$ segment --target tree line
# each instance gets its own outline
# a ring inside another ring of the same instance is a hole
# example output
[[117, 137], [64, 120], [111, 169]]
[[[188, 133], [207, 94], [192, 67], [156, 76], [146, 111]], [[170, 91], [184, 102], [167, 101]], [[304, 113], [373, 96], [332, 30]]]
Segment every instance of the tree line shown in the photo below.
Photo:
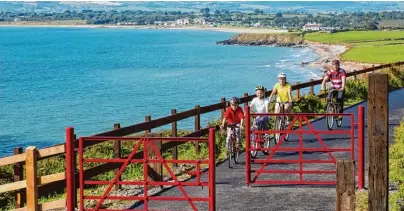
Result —
[[274, 14], [266, 13], [263, 10], [257, 9], [250, 13], [244, 13], [236, 11], [220, 10], [211, 11], [208, 7], [196, 12], [168, 11], [147, 11], [133, 10], [118, 11], [114, 10], [108, 11], [103, 11], [83, 10], [80, 12], [66, 10], [65, 12], [58, 13], [13, 12], [0, 12], [0, 22], [21, 21], [42, 21], [65, 20], [84, 20], [89, 24], [115, 24], [125, 22], [130, 22], [138, 25], [155, 24], [156, 21], [161, 22], [174, 21], [181, 18], [188, 18], [192, 19], [202, 17], [208, 22], [223, 24], [250, 26], [254, 24], [258, 23], [262, 26], [271, 27], [277, 27], [300, 28], [305, 24], [309, 22], [314, 22], [324, 26], [358, 30], [373, 30], [378, 29], [378, 25], [380, 21], [391, 20], [404, 20], [404, 11], [363, 12], [315, 14], [303, 13], [296, 14], [290, 13], [278, 13]]

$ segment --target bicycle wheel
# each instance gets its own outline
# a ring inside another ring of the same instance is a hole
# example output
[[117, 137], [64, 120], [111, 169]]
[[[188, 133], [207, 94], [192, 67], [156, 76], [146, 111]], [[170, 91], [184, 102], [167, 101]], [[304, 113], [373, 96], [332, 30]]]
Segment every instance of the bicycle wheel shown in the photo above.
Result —
[[[281, 129], [284, 131], [286, 131], [287, 127], [285, 120], [286, 122], [285, 118], [286, 118], [285, 116], [283, 119], [282, 117], [281, 125]], [[289, 133], [286, 133], [284, 140], [284, 141], [288, 141], [289, 135]]]
[[[281, 127], [280, 122], [280, 118], [278, 117], [276, 117], [275, 122], [275, 130], [280, 130], [280, 125]], [[276, 133], [274, 134], [275, 136], [275, 144], [277, 144], [279, 140], [280, 136], [280, 133]]]
[[228, 167], [231, 168], [232, 153], [234, 152], [232, 152], [233, 146], [233, 140], [229, 140], [228, 153]]
[[238, 150], [235, 145], [233, 145], [234, 149], [233, 147], [233, 153], [234, 151], [233, 157], [235, 164], [239, 164], [239, 157], [240, 147], [242, 146], [239, 146]]
[[[334, 116], [330, 116], [332, 115], [326, 117], [327, 122], [327, 126], [329, 130], [332, 130], [334, 122]], [[327, 106], [327, 108], [326, 113], [330, 114], [334, 113], [334, 107], [330, 102]]]
[[[337, 127], [341, 127], [342, 125], [342, 115], [341, 118], [337, 118], [336, 120], [337, 124]], [[339, 110], [338, 111], [339, 113]]]
[[[255, 134], [251, 134], [250, 137], [250, 147], [254, 148], [258, 148], [258, 142], [256, 141], [257, 135]], [[257, 154], [258, 154], [258, 150], [257, 149], [255, 150], [250, 150], [250, 154], [252, 158], [256, 158]]]
[[[269, 136], [264, 138], [264, 142], [263, 147], [266, 148], [270, 148], [270, 138]], [[270, 154], [270, 151], [268, 150], [263, 150], [263, 152], [262, 150], [263, 154], [268, 155]]]

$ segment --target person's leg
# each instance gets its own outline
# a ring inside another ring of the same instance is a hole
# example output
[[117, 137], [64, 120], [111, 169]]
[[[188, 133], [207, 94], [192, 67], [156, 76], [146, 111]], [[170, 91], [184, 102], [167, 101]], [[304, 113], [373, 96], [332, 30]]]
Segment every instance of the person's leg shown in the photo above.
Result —
[[328, 103], [330, 101], [333, 94], [333, 91], [329, 91], [327, 94], [327, 97], [326, 98]]
[[228, 149], [229, 145], [230, 138], [231, 134], [231, 130], [228, 126], [227, 128], [227, 132], [226, 143], [226, 149]]
[[338, 92], [337, 101], [338, 101], [340, 105], [339, 109], [339, 113], [343, 113], [344, 105], [344, 95], [345, 91], [340, 91]]
[[239, 148], [241, 148], [242, 144], [241, 143], [241, 132], [240, 128], [236, 128], [235, 130], [236, 134], [236, 137]]
[[[285, 109], [284, 113], [290, 113], [290, 105], [291, 104], [288, 103], [284, 104], [284, 109]], [[289, 124], [290, 120], [289, 122], [290, 117], [289, 116], [285, 116], [286, 124], [289, 125]]]

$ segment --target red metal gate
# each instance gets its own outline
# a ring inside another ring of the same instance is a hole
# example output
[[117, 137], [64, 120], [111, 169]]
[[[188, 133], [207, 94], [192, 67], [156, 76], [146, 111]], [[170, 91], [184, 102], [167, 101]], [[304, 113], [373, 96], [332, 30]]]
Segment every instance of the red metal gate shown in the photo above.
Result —
[[[358, 123], [354, 123], [354, 113], [337, 114], [350, 119], [349, 129], [329, 130], [316, 130], [308, 118], [313, 117], [336, 116], [336, 114], [317, 114], [313, 113], [275, 114], [271, 113], [258, 115], [263, 116], [291, 116], [293, 118], [286, 130], [282, 131], [276, 130], [257, 130], [251, 131], [250, 127], [246, 126], [246, 185], [255, 184], [305, 184], [332, 185], [336, 184], [336, 180], [304, 180], [303, 175], [336, 174], [336, 169], [330, 170], [321, 170], [312, 168], [308, 170], [303, 170], [303, 164], [332, 164], [336, 165], [336, 159], [333, 153], [338, 152], [350, 153], [350, 159], [355, 160], [355, 126], [358, 126], [358, 172], [358, 185], [360, 189], [363, 188], [363, 143], [364, 139], [363, 132], [363, 107], [359, 107], [359, 119]], [[280, 138], [276, 146], [267, 148], [260, 147], [256, 148], [251, 147], [250, 138], [250, 133], [257, 134], [281, 134]], [[350, 147], [344, 148], [329, 148], [319, 134], [348, 134], [350, 141]], [[261, 175], [286, 174], [298, 175], [300, 179], [292, 180], [258, 179]], [[322, 147], [312, 148], [303, 147], [304, 142], [302, 137], [309, 134], [313, 134]], [[295, 134], [299, 136], [298, 141], [299, 147], [279, 147], [283, 145], [286, 134]], [[303, 159], [303, 152], [321, 152], [326, 153], [330, 159], [314, 159], [308, 160]], [[276, 169], [266, 170], [265, 168], [270, 164], [298, 164], [300, 168], [294, 170]], [[299, 159], [274, 159], [275, 152], [295, 152], [299, 154]], [[264, 159], [251, 159], [250, 152], [254, 150], [263, 151], [270, 151], [270, 154]], [[250, 117], [259, 116], [256, 114], [251, 114], [249, 107], [245, 107], [246, 115], [245, 125], [250, 125]], [[251, 164], [258, 164], [259, 168], [253, 169]], [[303, 129], [303, 124], [309, 129]], [[296, 122], [299, 125], [293, 128]]]
[[[79, 155], [79, 197], [80, 201], [79, 208], [81, 211], [86, 210], [109, 210], [107, 209], [99, 209], [105, 200], [136, 200], [143, 201], [143, 209], [131, 209], [134, 210], [152, 210], [148, 205], [148, 201], [187, 201], [193, 210], [198, 210], [193, 202], [208, 202], [209, 210], [215, 211], [215, 132], [213, 128], [209, 130], [209, 138], [174, 138], [146, 137], [142, 138], [124, 137], [81, 137], [79, 140], [79, 145], [77, 150]], [[182, 160], [168, 159], [164, 158], [153, 142], [153, 140], [160, 140], [166, 142], [208, 142], [209, 158], [204, 160]], [[135, 146], [127, 158], [84, 158], [84, 142], [92, 142], [113, 141], [111, 140], [130, 141], [137, 141]], [[85, 180], [85, 172], [83, 168], [84, 163], [122, 163], [122, 165], [112, 181], [105, 181]], [[194, 173], [196, 178], [196, 182], [180, 182], [172, 170], [168, 165], [169, 163], [174, 164], [174, 163], [191, 164], [196, 165], [196, 170]], [[139, 196], [109, 196], [112, 189], [115, 184], [126, 185], [143, 185], [143, 194]], [[134, 163], [143, 164], [143, 180], [139, 181], [118, 181], [123, 172], [128, 165]], [[149, 181], [148, 164], [161, 163], [171, 178], [175, 182], [153, 181]], [[150, 186], [161, 186], [168, 185], [173, 186], [179, 189], [183, 196], [154, 196], [148, 195], [148, 190]], [[189, 195], [184, 189], [185, 186], [203, 187], [205, 186], [209, 188], [209, 192], [207, 197], [194, 197]], [[105, 192], [100, 196], [84, 195], [84, 185], [107, 185]], [[208, 181], [201, 181], [201, 175], [205, 172], [201, 172], [200, 164], [208, 164]], [[98, 200], [94, 208], [84, 208], [85, 200]], [[152, 159], [148, 158], [148, 150], [152, 150], [158, 159]], [[135, 159], [135, 155], [140, 152], [143, 156], [139, 159]], [[67, 160], [71, 160], [71, 155], [67, 154]], [[68, 211], [73, 211], [74, 207], [68, 207]], [[68, 193], [68, 199], [73, 197]], [[143, 146], [143, 152], [140, 150]], [[71, 142], [69, 146], [73, 146]], [[66, 168], [71, 169], [71, 167]]]

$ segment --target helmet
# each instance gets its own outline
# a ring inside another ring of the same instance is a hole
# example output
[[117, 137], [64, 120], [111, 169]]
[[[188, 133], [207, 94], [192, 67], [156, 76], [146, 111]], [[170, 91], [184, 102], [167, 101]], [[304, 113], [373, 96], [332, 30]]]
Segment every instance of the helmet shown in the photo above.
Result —
[[232, 103], [240, 104], [240, 102], [239, 98], [235, 97], [232, 97], [229, 102]]
[[338, 64], [339, 66], [340, 62], [338, 59], [336, 59], [332, 61], [333, 66], [334, 64]]
[[278, 74], [278, 78], [286, 78], [286, 74], [282, 72]]
[[260, 90], [265, 91], [266, 90], [262, 85], [258, 85], [255, 89], [255, 91]]

